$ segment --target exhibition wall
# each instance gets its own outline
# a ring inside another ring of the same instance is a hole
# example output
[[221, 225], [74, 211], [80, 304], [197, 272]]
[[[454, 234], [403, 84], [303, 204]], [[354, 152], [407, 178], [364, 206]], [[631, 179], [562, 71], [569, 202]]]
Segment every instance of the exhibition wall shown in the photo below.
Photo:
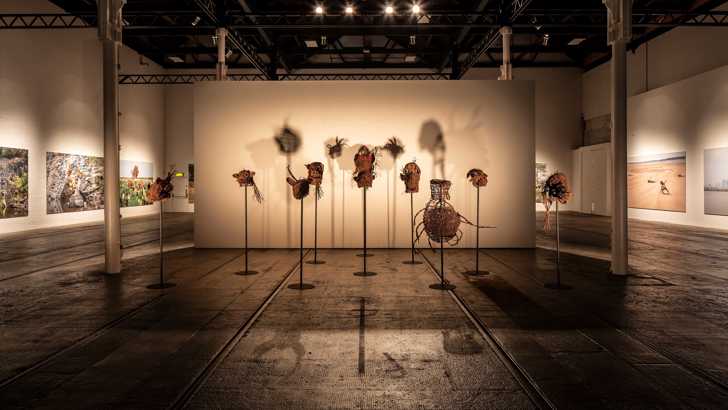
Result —
[[[708, 215], [708, 213], [728, 215], [728, 210], [722, 209], [724, 203], [728, 204], [728, 198], [723, 198], [728, 178], [728, 157], [718, 152], [705, 151], [728, 147], [728, 65], [630, 98], [628, 106], [628, 153], [631, 158], [662, 156], [672, 158], [672, 164], [666, 164], [663, 158], [660, 171], [652, 172], [645, 177], [657, 182], [666, 181], [671, 192], [663, 197], [671, 197], [684, 202], [685, 211], [672, 212], [663, 210], [641, 209], [630, 209], [630, 217], [649, 220], [718, 228], [728, 228], [728, 216]], [[679, 208], [683, 203], [665, 204], [665, 209]], [[681, 174], [685, 177], [681, 181], [669, 179]], [[681, 165], [674, 161], [683, 154]], [[713, 188], [709, 193], [706, 189], [709, 185]], [[682, 184], [686, 191], [681, 194]]]
[[[90, 29], [71, 30], [5, 30], [0, 37], [0, 108], [0, 147], [26, 149], [28, 160], [27, 184], [28, 216], [0, 218], [0, 232], [7, 232], [103, 220], [103, 210], [89, 210], [74, 212], [49, 213], [47, 184], [49, 153], [82, 155], [86, 158], [103, 156], [101, 52], [96, 30]], [[162, 170], [164, 150], [164, 91], [161, 87], [120, 87], [120, 127], [121, 159], [138, 162], [143, 170], [146, 164], [152, 164], [155, 174]], [[160, 68], [151, 63], [141, 62], [138, 55], [123, 46], [120, 59], [122, 70], [137, 72], [161, 72]], [[130, 216], [157, 212], [155, 205], [123, 207], [122, 216]], [[0, 10], [10, 12], [31, 9], [32, 3], [41, 3], [47, 8], [47, 2], [23, 2], [24, 7], [14, 11], [10, 2]], [[94, 174], [95, 163], [84, 160], [85, 170]], [[83, 209], [96, 208], [85, 203]]]
[[[482, 190], [481, 202], [482, 224], [497, 226], [481, 232], [481, 245], [487, 247], [533, 247], [535, 243], [534, 175], [535, 151], [535, 100], [533, 83], [528, 81], [372, 81], [362, 82], [333, 81], [327, 82], [243, 83], [207, 83], [194, 85], [194, 157], [196, 166], [195, 241], [197, 247], [241, 247], [243, 235], [243, 196], [232, 174], [242, 169], [251, 169], [265, 198], [262, 206], [249, 199], [250, 244], [254, 247], [298, 247], [299, 203], [292, 199], [290, 187], [285, 183], [287, 162], [297, 177], [306, 177], [305, 164], [317, 160], [325, 164], [324, 195], [319, 204], [319, 243], [321, 247], [357, 248], [362, 245], [362, 192], [352, 179], [353, 157], [359, 144], [382, 145], [394, 135], [404, 143], [405, 151], [395, 162], [387, 152], [382, 152], [376, 179], [368, 194], [368, 242], [371, 247], [408, 247], [410, 235], [409, 198], [399, 177], [401, 166], [415, 158], [422, 169], [421, 190], [415, 197], [415, 210], [422, 209], [429, 198], [429, 180], [434, 177], [452, 179], [452, 204], [465, 217], [475, 220], [476, 191], [465, 178], [469, 168], [481, 168], [490, 175], [490, 184]], [[274, 139], [286, 126], [302, 139], [301, 149], [289, 157], [280, 153]], [[313, 244], [314, 194], [304, 201], [306, 247]], [[350, 142], [341, 158], [327, 159], [325, 145], [338, 136]], [[460, 246], [474, 246], [473, 227], [462, 226], [465, 236]], [[445, 151], [437, 150], [437, 136], [442, 136]]]

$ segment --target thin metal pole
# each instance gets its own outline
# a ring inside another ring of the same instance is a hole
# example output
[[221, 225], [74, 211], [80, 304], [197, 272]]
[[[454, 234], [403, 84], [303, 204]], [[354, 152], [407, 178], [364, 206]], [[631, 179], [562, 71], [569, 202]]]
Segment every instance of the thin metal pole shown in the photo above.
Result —
[[558, 288], [561, 285], [560, 280], [560, 240], [559, 217], [559, 203], [560, 202], [556, 201], [556, 261], [557, 283]]
[[160, 221], [159, 225], [160, 259], [160, 286], [164, 286], [164, 240], [163, 236], [164, 214], [164, 202], [163, 199], [160, 203]]
[[[441, 286], [444, 290], [445, 281], [444, 283], [444, 246], [442, 226], [441, 223], [439, 228], [440, 242], [440, 251], [441, 249], [440, 255], [441, 268], [440, 270], [441, 282]], [[442, 198], [440, 200], [440, 208], [442, 208], [444, 204]]]
[[363, 251], [364, 249], [363, 256], [363, 264], [364, 268], [363, 271], [365, 275], [367, 272], [367, 222], [366, 217], [367, 213], [366, 198], [367, 189], [368, 188], [364, 187], [363, 194], [363, 235]]
[[300, 203], [300, 260], [299, 267], [300, 265], [299, 273], [300, 279], [299, 283], [299, 287], [302, 291], [303, 287], [303, 230], [304, 226], [303, 221], [304, 216], [303, 209], [303, 198], [301, 198]]
[[245, 185], [244, 194], [244, 214], [245, 212], [244, 219], [245, 224], [244, 237], [244, 246], [245, 244], [244, 255], [245, 262], [244, 269], [244, 273], [249, 273], [248, 264], [248, 187], [249, 186]]
[[415, 222], [414, 220], [413, 199], [413, 194], [414, 193], [410, 192], [411, 217], [411, 257], [413, 265], [415, 262], [415, 248], [414, 227]]
[[318, 199], [319, 187], [316, 187], [315, 210], [314, 232], [314, 263], [317, 263], [317, 230], [318, 222], [317, 224], [318, 216]]
[[480, 220], [480, 186], [477, 187], [477, 191], [476, 208], [477, 206], [476, 215], [476, 240], [475, 263], [476, 261], [475, 268], [475, 274], [478, 275], [480, 271], [479, 270], [479, 242]]

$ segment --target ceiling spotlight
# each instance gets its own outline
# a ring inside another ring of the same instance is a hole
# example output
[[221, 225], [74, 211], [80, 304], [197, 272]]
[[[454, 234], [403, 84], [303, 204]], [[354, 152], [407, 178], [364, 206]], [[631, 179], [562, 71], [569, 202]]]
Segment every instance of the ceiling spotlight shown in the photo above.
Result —
[[421, 8], [418, 4], [414, 4], [412, 7], [412, 13], [415, 14], [419, 14], [421, 12]]
[[385, 8], [385, 14], [390, 15], [392, 15], [394, 13], [394, 9], [391, 5], [387, 5]]
[[543, 35], [542, 43], [544, 47], [548, 46], [550, 38], [550, 35], [547, 33]]
[[213, 45], [217, 45], [218, 37], [217, 35], [212, 35], [212, 41]]
[[348, 5], [345, 8], [345, 14], [350, 15], [352, 15], [354, 12], [354, 10], [352, 6]]
[[416, 35], [410, 35], [409, 38], [409, 43], [411, 46], [415, 46], [416, 44]]
[[321, 7], [320, 5], [315, 7], [315, 13], [318, 15], [322, 15], [324, 11], [322, 5]]
[[195, 16], [191, 23], [192, 26], [197, 26], [201, 20], [202, 19], [198, 16]]
[[320, 39], [320, 42], [322, 46], [326, 46], [327, 44], [327, 37], [326, 35], [322, 35]]
[[225, 55], [226, 58], [230, 58], [230, 57], [233, 53], [233, 51], [229, 49], [229, 51], [228, 49]]

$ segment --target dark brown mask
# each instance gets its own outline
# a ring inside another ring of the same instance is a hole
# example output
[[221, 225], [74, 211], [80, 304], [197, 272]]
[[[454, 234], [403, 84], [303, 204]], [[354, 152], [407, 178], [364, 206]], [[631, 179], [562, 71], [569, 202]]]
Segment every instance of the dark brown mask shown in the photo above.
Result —
[[430, 180], [431, 194], [431, 200], [436, 201], [445, 201], [450, 199], [449, 190], [451, 186], [451, 182], [447, 180], [435, 179]]
[[474, 187], [483, 187], [487, 186], [488, 182], [488, 175], [483, 172], [482, 170], [478, 169], [471, 169], [467, 174], [467, 176]]
[[400, 176], [401, 180], [405, 182], [406, 189], [406, 193], [415, 193], [419, 192], [419, 184], [421, 175], [421, 171], [418, 165], [414, 162], [410, 162], [405, 165], [401, 172]]
[[336, 137], [334, 144], [327, 144], [327, 148], [329, 157], [333, 159], [337, 158], [341, 156], [343, 151], [343, 148], [346, 144], [346, 140]]
[[292, 192], [295, 199], [300, 200], [304, 198], [309, 195], [310, 184], [308, 179], [299, 179], [294, 176], [289, 167], [288, 169], [289, 177], [286, 178], [288, 183], [292, 188]]
[[366, 146], [362, 146], [358, 151], [354, 158], [355, 168], [354, 180], [356, 181], [359, 188], [369, 188], [372, 186], [374, 178], [375, 178], [374, 169], [376, 157], [375, 153], [370, 151]]
[[255, 184], [254, 180], [255, 172], [247, 170], [242, 170], [232, 176], [238, 181], [240, 187], [249, 186], [254, 186]]
[[314, 162], [305, 165], [308, 171], [308, 182], [313, 185], [317, 187], [321, 186], [323, 175], [324, 169], [324, 165], [320, 162]]

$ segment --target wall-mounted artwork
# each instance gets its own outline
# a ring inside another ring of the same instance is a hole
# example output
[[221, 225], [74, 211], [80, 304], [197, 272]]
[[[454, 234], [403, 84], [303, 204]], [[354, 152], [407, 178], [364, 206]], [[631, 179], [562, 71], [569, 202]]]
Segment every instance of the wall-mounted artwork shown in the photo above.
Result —
[[147, 191], [148, 187], [153, 181], [153, 165], [147, 162], [123, 160], [120, 163], [120, 195], [121, 207], [134, 207], [138, 206], [151, 205], [147, 198]]
[[47, 214], [53, 214], [103, 209], [104, 203], [104, 160], [100, 157], [49, 152], [46, 159], [47, 185]]
[[20, 217], [28, 216], [28, 151], [24, 149], [20, 149], [0, 147], [0, 219]]
[[635, 208], [682, 212], [686, 212], [686, 152], [629, 157], [628, 166], [628, 207]]
[[728, 215], [728, 148], [718, 148], [716, 149], [706, 149], [704, 153], [704, 213], [710, 215]]
[[543, 198], [542, 191], [545, 183], [549, 176], [547, 171], [547, 167], [545, 163], [539, 163], [537, 162], [535, 166], [536, 180], [535, 193], [536, 203], [543, 203]]
[[189, 164], [188, 167], [188, 203], [193, 204], [194, 204], [195, 183], [194, 168], [194, 164]]

